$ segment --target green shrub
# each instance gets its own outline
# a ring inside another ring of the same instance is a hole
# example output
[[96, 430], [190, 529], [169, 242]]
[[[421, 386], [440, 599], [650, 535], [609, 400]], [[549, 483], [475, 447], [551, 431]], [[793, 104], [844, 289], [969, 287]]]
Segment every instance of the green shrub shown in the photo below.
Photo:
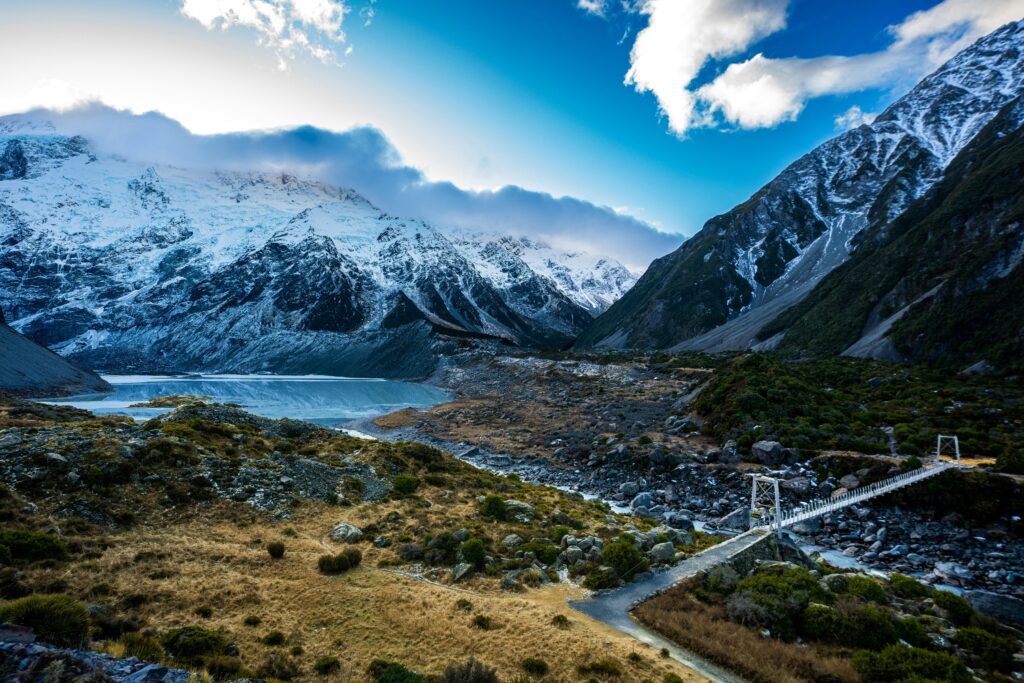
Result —
[[490, 630], [494, 627], [492, 620], [489, 616], [478, 614], [472, 620], [472, 625], [481, 630]]
[[503, 521], [506, 517], [506, 507], [504, 499], [495, 495], [489, 495], [484, 498], [480, 505], [480, 512], [481, 516], [498, 521]]
[[890, 588], [896, 595], [906, 598], [923, 597], [928, 594], [928, 588], [923, 584], [911, 577], [901, 574], [896, 573], [891, 575], [889, 581]]
[[611, 567], [595, 567], [587, 572], [584, 579], [583, 586], [592, 590], [600, 590], [614, 588], [618, 586], [620, 582], [618, 575]]
[[270, 653], [259, 668], [257, 672], [261, 678], [272, 679], [287, 681], [299, 676], [299, 667], [293, 660], [285, 655], [278, 653]]
[[268, 554], [274, 559], [280, 559], [284, 556], [285, 550], [285, 545], [281, 542], [270, 542], [267, 547]]
[[270, 632], [261, 639], [264, 644], [270, 646], [279, 646], [285, 643], [286, 637], [280, 630], [275, 630]]
[[485, 559], [487, 555], [486, 548], [483, 541], [477, 538], [471, 538], [462, 543], [461, 547], [461, 551], [464, 561], [478, 568], [483, 568]]
[[5, 546], [9, 551], [11, 560], [16, 561], [34, 562], [46, 560], [61, 561], [67, 560], [69, 556], [67, 549], [63, 542], [53, 535], [39, 532], [24, 530], [0, 531], [0, 545]]
[[556, 614], [552, 619], [552, 624], [556, 627], [561, 629], [565, 629], [569, 628], [570, 624], [569, 620], [566, 616], [561, 614]]
[[0, 544], [0, 565], [7, 565], [11, 563], [12, 559], [12, 555], [10, 549], [5, 545]]
[[663, 683], [684, 683], [684, 679], [677, 674], [673, 672], [666, 672], [663, 678]]
[[161, 639], [161, 644], [166, 652], [177, 660], [189, 663], [198, 663], [205, 657], [223, 653], [227, 643], [226, 639], [221, 633], [194, 626], [184, 626], [172, 629], [163, 635]]
[[931, 647], [932, 643], [925, 628], [917, 618], [913, 617], [903, 617], [905, 618], [895, 620], [894, 625], [897, 637], [901, 640], [913, 646], [927, 649]]
[[941, 590], [937, 590], [932, 593], [932, 598], [936, 605], [943, 610], [949, 615], [951, 621], [958, 626], [966, 626], [970, 621], [974, 613], [973, 609], [965, 599], [958, 595], [949, 591]]
[[236, 656], [220, 655], [216, 655], [206, 659], [206, 670], [215, 680], [227, 680], [235, 676], [242, 668], [242, 661]]
[[420, 485], [420, 481], [417, 477], [403, 473], [396, 476], [393, 483], [393, 489], [394, 493], [400, 496], [408, 496], [414, 494]]
[[465, 663], [452, 663], [447, 666], [441, 679], [442, 683], [498, 683], [498, 678], [495, 669], [486, 666], [471, 656]]
[[361, 564], [362, 556], [361, 552], [356, 548], [347, 548], [337, 555], [325, 555], [320, 557], [318, 561], [318, 567], [320, 572], [326, 574], [339, 574], [355, 568]]
[[972, 679], [963, 663], [955, 657], [944, 653], [930, 651], [919, 648], [908, 648], [898, 645], [892, 645], [879, 652], [860, 651], [854, 655], [853, 666], [861, 676], [864, 683], [894, 683], [916, 681], [941, 681], [947, 683], [969, 683]]
[[603, 562], [614, 570], [619, 578], [627, 581], [640, 572], [646, 570], [648, 563], [643, 554], [636, 546], [633, 537], [623, 533], [619, 538], [605, 546], [603, 553]]
[[621, 675], [621, 668], [616, 661], [609, 659], [601, 659], [578, 665], [577, 672], [582, 676], [598, 675], [600, 676], [617, 677]]
[[898, 637], [894, 618], [885, 609], [872, 605], [863, 605], [865, 606], [852, 608], [848, 616], [852, 620], [853, 628], [848, 643], [853, 646], [873, 650], [879, 650], [896, 642]]
[[545, 660], [535, 657], [528, 657], [522, 660], [521, 665], [522, 669], [531, 675], [539, 676], [543, 676], [547, 674], [550, 668]]
[[317, 674], [325, 677], [340, 671], [341, 667], [341, 662], [336, 656], [322, 656], [316, 660], [313, 667]]
[[420, 683], [424, 680], [423, 676], [410, 670], [401, 664], [379, 660], [373, 660], [368, 668], [368, 672], [370, 676], [375, 683]]
[[465, 598], [459, 598], [455, 604], [457, 609], [468, 612], [472, 611], [473, 606], [471, 601]]
[[207, 619], [211, 618], [213, 614], [213, 609], [209, 606], [204, 605], [196, 608], [193, 611], [194, 614], [202, 618]]
[[1017, 651], [1017, 645], [1012, 641], [1006, 638], [998, 636], [976, 627], [959, 628], [953, 639], [953, 643], [958, 647], [968, 652], [969, 661], [976, 666], [987, 670], [1008, 673], [1014, 669], [1014, 655]]
[[803, 611], [800, 621], [800, 632], [807, 640], [831, 643], [841, 643], [849, 639], [852, 629], [852, 624], [848, 618], [839, 611], [829, 606], [818, 603], [811, 603]]
[[8, 602], [0, 604], [0, 623], [9, 622], [31, 628], [40, 642], [61, 646], [79, 647], [87, 641], [89, 626], [89, 617], [85, 606], [79, 601], [69, 595], [59, 594], [32, 595]]
[[521, 545], [518, 549], [524, 552], [533, 552], [536, 558], [543, 564], [548, 565], [554, 563], [559, 555], [560, 549], [549, 540], [545, 538], [533, 538], [528, 542]]
[[646, 435], [642, 435], [637, 440], [638, 444], [645, 445], [651, 444], [652, 440], [650, 436]]
[[262, 618], [256, 615], [249, 615], [243, 621], [244, 625], [252, 627], [259, 626], [262, 622]]
[[160, 643], [156, 638], [137, 632], [123, 634], [119, 642], [123, 645], [125, 657], [136, 657], [143, 661], [156, 662], [162, 659], [164, 655], [164, 650]]
[[884, 590], [879, 582], [866, 576], [860, 575], [851, 575], [846, 577], [846, 592], [858, 597], [866, 601], [884, 604], [887, 600]]

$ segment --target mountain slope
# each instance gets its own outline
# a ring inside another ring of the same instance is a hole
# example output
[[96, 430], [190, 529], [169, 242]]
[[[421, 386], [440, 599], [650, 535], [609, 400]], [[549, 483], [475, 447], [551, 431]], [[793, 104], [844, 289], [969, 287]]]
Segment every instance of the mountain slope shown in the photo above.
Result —
[[0, 309], [0, 391], [16, 395], [42, 397], [105, 392], [112, 391], [112, 387], [94, 373], [78, 368], [51, 351], [32, 342], [10, 328], [5, 322], [3, 311]]
[[764, 340], [777, 335], [778, 351], [794, 355], [844, 354], [900, 360], [924, 361], [960, 368], [984, 360], [1001, 368], [1024, 368], [1024, 199], [1024, 103], [1020, 97], [1005, 108], [952, 162], [943, 181], [893, 222], [868, 231], [851, 259], [827, 276], [805, 299], [768, 325], [760, 333]]
[[[24, 116], [0, 120], [0, 300], [16, 329], [69, 357], [111, 371], [191, 370], [313, 372], [360, 375], [418, 376], [429, 372], [458, 339], [473, 338], [540, 348], [563, 347], [634, 280], [632, 275], [616, 262], [560, 252], [538, 242], [446, 233], [421, 221], [399, 218], [381, 211], [353, 191], [278, 173], [229, 173], [142, 164], [104, 154], [80, 137], [64, 135]], [[591, 260], [605, 265], [596, 275], [583, 266]]]
[[659, 348], [670, 347], [714, 349], [747, 347], [756, 342], [757, 329], [802, 298], [830, 271], [845, 261], [856, 246], [858, 234], [871, 226], [888, 223], [940, 180], [948, 163], [1002, 108], [1024, 90], [1024, 21], [1006, 25], [960, 53], [886, 110], [877, 119], [826, 142], [788, 167], [746, 202], [711, 220], [678, 250], [656, 261], [633, 289], [596, 320], [578, 339], [579, 346]]

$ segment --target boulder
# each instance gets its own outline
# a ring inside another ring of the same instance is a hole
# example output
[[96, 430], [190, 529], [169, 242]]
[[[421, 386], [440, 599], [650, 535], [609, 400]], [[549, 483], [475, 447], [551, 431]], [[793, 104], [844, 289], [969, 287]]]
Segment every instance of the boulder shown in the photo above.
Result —
[[799, 476], [784, 481], [780, 483], [780, 486], [785, 489], [800, 494], [805, 494], [811, 489], [811, 482], [807, 477]]
[[353, 525], [346, 523], [340, 523], [333, 528], [329, 535], [331, 540], [337, 542], [354, 543], [362, 540], [364, 534], [361, 529]]
[[523, 539], [516, 534], [512, 533], [503, 538], [501, 542], [503, 546], [508, 547], [515, 547], [523, 543]]
[[584, 558], [584, 551], [577, 546], [569, 546], [563, 553], [565, 564], [572, 565]]
[[451, 577], [454, 584], [469, 579], [472, 575], [474, 571], [474, 566], [468, 563], [463, 562], [456, 565], [452, 570]]
[[640, 508], [650, 508], [653, 504], [653, 496], [647, 492], [642, 492], [635, 496], [630, 503], [631, 508], [635, 509]]
[[1024, 625], [1024, 600], [1009, 595], [1005, 595], [979, 590], [966, 591], [963, 596], [978, 612], [1003, 622]]
[[628, 497], [636, 496], [639, 492], [640, 488], [636, 482], [628, 481], [619, 485], [619, 492]]
[[692, 519], [678, 512], [674, 512], [667, 515], [665, 520], [666, 524], [674, 529], [686, 531], [694, 530], [694, 525]]
[[529, 523], [534, 517], [535, 513], [533, 507], [527, 503], [516, 500], [507, 500], [505, 503], [505, 511], [507, 519], [519, 523]]
[[770, 441], [762, 440], [754, 443], [751, 447], [751, 451], [752, 455], [756, 461], [764, 465], [771, 466], [777, 466], [783, 463], [784, 457], [783, 448], [782, 444], [776, 441]]
[[858, 488], [860, 485], [860, 480], [854, 474], [848, 474], [839, 479], [840, 486], [848, 490], [852, 490]]
[[648, 553], [649, 558], [656, 562], [667, 562], [675, 558], [675, 549], [673, 543], [669, 542], [655, 544]]

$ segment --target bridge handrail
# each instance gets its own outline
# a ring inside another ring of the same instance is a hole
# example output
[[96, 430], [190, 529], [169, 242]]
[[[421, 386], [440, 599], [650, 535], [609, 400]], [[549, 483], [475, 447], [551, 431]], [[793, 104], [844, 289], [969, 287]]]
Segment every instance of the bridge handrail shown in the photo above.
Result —
[[783, 527], [833, 511], [885, 494], [909, 484], [931, 477], [956, 466], [953, 462], [939, 461], [932, 465], [901, 473], [875, 483], [847, 491], [835, 497], [814, 499], [798, 508], [790, 508], [782, 512], [777, 520], [770, 514], [753, 524], [754, 528], [778, 526]]

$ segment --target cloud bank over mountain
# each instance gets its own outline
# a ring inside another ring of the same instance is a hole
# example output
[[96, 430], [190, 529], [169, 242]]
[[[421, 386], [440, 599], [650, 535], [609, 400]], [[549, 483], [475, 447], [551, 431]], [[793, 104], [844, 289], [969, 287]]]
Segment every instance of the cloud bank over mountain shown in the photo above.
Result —
[[22, 116], [30, 120], [52, 122], [61, 133], [81, 135], [94, 143], [99, 151], [149, 163], [231, 170], [267, 170], [284, 171], [355, 189], [387, 212], [425, 219], [440, 226], [539, 238], [558, 248], [615, 256], [630, 268], [641, 272], [651, 260], [678, 247], [683, 236], [659, 231], [647, 223], [609, 208], [571, 197], [558, 197], [512, 185], [493, 190], [478, 191], [463, 189], [452, 183], [428, 179], [422, 171], [406, 164], [384, 133], [374, 127], [360, 127], [339, 133], [309, 126], [280, 130], [196, 136], [174, 120], [155, 112], [138, 115], [94, 103], [63, 111], [35, 110]]

